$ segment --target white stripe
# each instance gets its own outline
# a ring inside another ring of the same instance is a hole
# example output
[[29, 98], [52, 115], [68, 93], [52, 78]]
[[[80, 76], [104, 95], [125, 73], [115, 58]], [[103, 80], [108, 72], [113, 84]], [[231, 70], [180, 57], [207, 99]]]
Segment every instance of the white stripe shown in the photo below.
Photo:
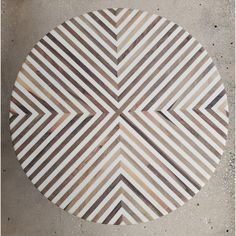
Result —
[[[26, 174], [29, 176], [48, 158], [55, 149], [59, 147], [64, 140], [75, 130], [75, 128], [79, 126], [86, 117], [85, 115], [82, 115], [64, 134], [56, 141], [44, 155], [40, 157], [40, 159], [36, 162], [34, 164], [28, 171]], [[42, 176], [51, 166], [50, 164], [55, 163], [55, 161], [57, 161], [60, 153], [57, 153], [57, 154], [37, 175], [32, 181], [34, 183], [36, 183]], [[74, 117], [75, 116], [71, 115], [66, 119], [65, 123], [66, 121], [65, 125], [71, 121]], [[63, 153], [65, 152], [64, 147], [63, 145]]]
[[135, 137], [153, 153], [167, 168], [182, 180], [182, 182], [186, 184], [192, 191], [196, 193], [198, 191], [195, 186], [194, 186], [177, 170], [168, 162], [145, 140], [135, 133], [133, 129], [130, 126], [126, 125], [126, 123], [122, 121], [120, 121], [125, 128]]
[[17, 128], [13, 134], [12, 132], [11, 138], [12, 136], [12, 140], [13, 140], [18, 137], [31, 122], [36, 118], [38, 114], [37, 113], [29, 104], [25, 102], [26, 101], [21, 98], [23, 97], [21, 97], [14, 91], [13, 90], [12, 95], [13, 97], [27, 108], [32, 114], [21, 126]]
[[[77, 84], [79, 80], [79, 84], [83, 89], [84, 87], [85, 91], [92, 95], [97, 101], [101, 101], [100, 102], [105, 109], [112, 113], [113, 111], [98, 95], [81, 80], [80, 80], [76, 74], [75, 74], [63, 63], [54, 55], [45, 47], [40, 43], [38, 43], [38, 45], [47, 55], [51, 57], [53, 61], [58, 64], [61, 68], [63, 68], [68, 75], [69, 75]], [[71, 83], [69, 86], [74, 89], [76, 89], [75, 91], [77, 91], [79, 90], [74, 87]], [[59, 78], [63, 78], [61, 74], [60, 73], [61, 77]], [[87, 76], [86, 79], [88, 79]], [[75, 68], [76, 70], [76, 67]]]

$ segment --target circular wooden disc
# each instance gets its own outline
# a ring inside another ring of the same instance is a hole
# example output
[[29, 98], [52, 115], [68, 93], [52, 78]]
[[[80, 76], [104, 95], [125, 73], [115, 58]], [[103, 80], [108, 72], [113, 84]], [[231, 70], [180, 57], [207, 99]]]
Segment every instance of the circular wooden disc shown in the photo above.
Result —
[[135, 224], [153, 220], [172, 212], [193, 197], [210, 178], [219, 162], [226, 141], [228, 120], [228, 109], [226, 93], [220, 76], [212, 60], [202, 46], [190, 34], [174, 23], [162, 17], [139, 10], [116, 8], [91, 12], [67, 21], [50, 32], [37, 43], [27, 57], [17, 77], [12, 94], [10, 109], [10, 127], [12, 140], [17, 157], [25, 173], [40, 192], [57, 206], [83, 219], [104, 224]]

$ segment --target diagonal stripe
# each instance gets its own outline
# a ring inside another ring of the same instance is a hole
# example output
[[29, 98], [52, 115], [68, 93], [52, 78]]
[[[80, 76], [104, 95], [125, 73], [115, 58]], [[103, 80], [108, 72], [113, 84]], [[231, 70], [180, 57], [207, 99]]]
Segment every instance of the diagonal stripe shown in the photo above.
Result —
[[226, 92], [221, 78], [213, 62], [202, 45], [180, 26], [162, 17], [135, 9], [110, 8], [91, 12], [66, 21], [51, 31], [36, 44], [27, 57], [18, 74], [12, 93], [9, 112], [10, 133], [17, 158], [27, 176], [40, 192], [56, 205], [68, 212], [83, 219], [99, 223], [117, 225], [136, 224], [157, 219], [173, 211], [188, 201], [200, 190], [213, 174], [222, 156], [228, 132], [229, 112]]

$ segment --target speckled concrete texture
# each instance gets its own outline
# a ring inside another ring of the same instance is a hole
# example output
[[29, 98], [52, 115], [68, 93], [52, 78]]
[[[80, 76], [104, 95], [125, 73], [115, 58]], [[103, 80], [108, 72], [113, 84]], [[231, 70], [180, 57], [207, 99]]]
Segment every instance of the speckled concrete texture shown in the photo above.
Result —
[[[210, 235], [214, 236], [235, 235], [234, 220], [234, 182], [235, 164], [234, 135], [234, 100], [235, 96], [234, 69], [234, 0], [174, 0], [144, 1], [136, 0], [132, 1], [118, 0], [85, 1], [80, 0], [2, 0], [2, 7], [2, 170], [2, 236], [81, 236], [158, 236], [206, 236]], [[34, 44], [50, 30], [71, 17], [80, 15], [86, 12], [107, 7], [125, 7], [136, 8], [159, 14], [177, 23], [183, 27], [202, 43], [213, 59], [224, 81], [228, 97], [230, 112], [230, 121], [228, 141], [222, 160], [214, 175], [204, 188], [189, 202], [174, 212], [158, 220], [149, 223], [132, 226], [112, 226], [90, 223], [72, 216], [55, 206], [39, 193], [27, 178], [17, 161], [11, 143], [8, 122], [9, 101], [14, 81], [23, 61]]]

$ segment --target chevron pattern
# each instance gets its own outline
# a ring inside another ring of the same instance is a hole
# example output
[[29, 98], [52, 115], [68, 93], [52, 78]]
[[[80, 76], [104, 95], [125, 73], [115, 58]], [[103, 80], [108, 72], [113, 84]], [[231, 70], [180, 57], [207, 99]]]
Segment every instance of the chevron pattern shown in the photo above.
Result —
[[203, 186], [211, 176], [219, 162], [226, 142], [228, 121], [228, 110], [227, 99], [222, 80], [212, 60], [202, 46], [188, 33], [174, 23], [162, 17], [138, 10], [115, 8], [96, 11], [68, 20], [50, 32], [36, 44], [27, 57], [17, 77], [12, 94], [10, 106], [10, 127], [12, 140], [17, 157], [27, 176], [43, 195], [59, 207], [83, 219], [104, 224], [126, 225], [150, 221], [172, 212], [193, 197]]

